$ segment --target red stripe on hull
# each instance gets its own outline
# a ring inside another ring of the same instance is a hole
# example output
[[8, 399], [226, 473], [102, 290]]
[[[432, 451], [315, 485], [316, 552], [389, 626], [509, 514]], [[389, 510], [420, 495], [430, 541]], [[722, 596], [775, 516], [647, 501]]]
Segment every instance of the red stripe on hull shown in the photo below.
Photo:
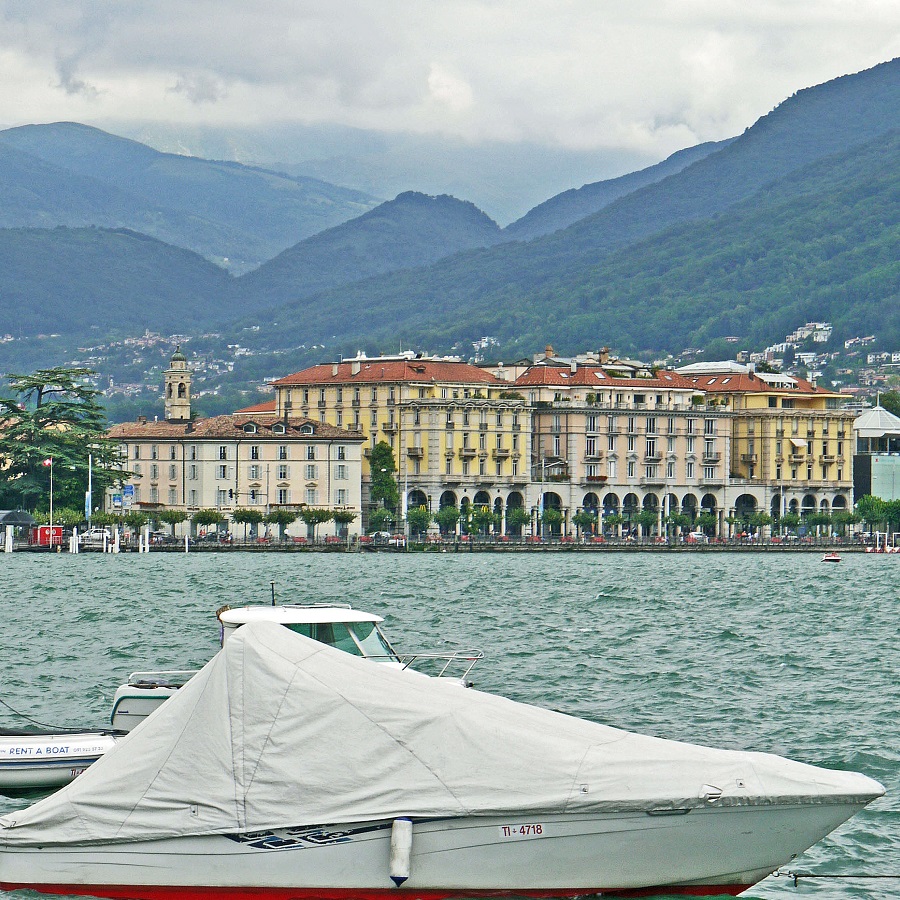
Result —
[[651, 888], [609, 890], [599, 889], [507, 890], [470, 890], [394, 888], [378, 889], [227, 887], [179, 886], [76, 885], [56, 884], [13, 884], [0, 882], [0, 890], [9, 891], [22, 889], [60, 895], [101, 897], [113, 900], [387, 900], [392, 897], [407, 900], [448, 900], [452, 898], [522, 897], [535, 898], [568, 898], [594, 895], [621, 898], [635, 898], [659, 895], [710, 896], [735, 896], [749, 889], [751, 885], [730, 885], [662, 886]]

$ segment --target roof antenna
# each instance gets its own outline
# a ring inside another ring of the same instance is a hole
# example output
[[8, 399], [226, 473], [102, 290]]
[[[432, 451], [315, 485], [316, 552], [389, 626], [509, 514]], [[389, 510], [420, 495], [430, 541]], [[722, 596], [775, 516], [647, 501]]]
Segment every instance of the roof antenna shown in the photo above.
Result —
[[276, 606], [276, 598], [275, 585], [275, 581], [270, 581], [271, 597], [271, 603], [273, 607]]

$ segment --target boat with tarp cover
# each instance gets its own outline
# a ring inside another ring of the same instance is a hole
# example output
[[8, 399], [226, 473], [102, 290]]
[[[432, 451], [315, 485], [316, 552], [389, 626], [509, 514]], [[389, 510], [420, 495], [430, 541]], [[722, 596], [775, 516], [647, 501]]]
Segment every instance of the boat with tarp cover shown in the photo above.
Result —
[[555, 897], [608, 892], [630, 893], [737, 894], [791, 860], [883, 793], [883, 786], [859, 773], [829, 770], [764, 753], [713, 749], [636, 734], [365, 661], [270, 623], [250, 623], [238, 629], [206, 667], [75, 782], [29, 808], [0, 817], [0, 889], [154, 900], [325, 898], [329, 900], [375, 900], [391, 894], [424, 900], [461, 896], [513, 895]]

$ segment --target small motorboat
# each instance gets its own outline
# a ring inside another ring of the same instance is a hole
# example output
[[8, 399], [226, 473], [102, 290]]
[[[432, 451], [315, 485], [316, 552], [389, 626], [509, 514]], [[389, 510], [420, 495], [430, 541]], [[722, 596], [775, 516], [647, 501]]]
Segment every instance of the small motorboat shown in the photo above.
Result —
[[194, 900], [198, 898], [378, 900], [391, 894], [424, 899], [503, 896], [564, 897], [605, 893], [738, 894], [785, 864], [884, 793], [882, 785], [859, 773], [829, 770], [764, 753], [714, 749], [635, 734], [384, 666], [377, 666], [266, 621], [241, 626], [211, 661], [154, 714], [73, 783], [29, 808], [0, 817], [0, 889], [140, 900]]
[[31, 728], [18, 730], [3, 728], [0, 732], [0, 794], [11, 796], [59, 787], [70, 782], [115, 745], [116, 734], [110, 731], [66, 731]]
[[822, 562], [828, 562], [832, 563], [841, 562], [842, 560], [839, 554], [835, 551], [831, 551], [824, 554], [822, 558]]

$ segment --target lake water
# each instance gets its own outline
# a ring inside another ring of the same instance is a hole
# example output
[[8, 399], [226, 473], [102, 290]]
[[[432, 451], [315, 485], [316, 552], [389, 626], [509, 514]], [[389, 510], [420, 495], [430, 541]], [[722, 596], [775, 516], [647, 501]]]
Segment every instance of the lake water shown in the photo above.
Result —
[[[385, 629], [399, 650], [446, 649], [448, 641], [484, 649], [488, 656], [473, 671], [478, 688], [631, 730], [715, 746], [773, 752], [818, 765], [862, 771], [884, 783], [889, 793], [790, 866], [799, 871], [860, 875], [900, 875], [900, 719], [898, 713], [900, 556], [847, 555], [840, 565], [822, 564], [820, 554], [731, 553], [473, 554], [468, 553], [232, 554], [0, 555], [0, 699], [45, 724], [72, 726], [105, 726], [114, 689], [131, 670], [199, 668], [218, 648], [218, 629], [213, 612], [224, 603], [269, 602], [272, 580], [281, 602], [347, 602], [385, 616]], [[770, 879], [742, 896], [766, 900], [811, 897], [821, 900], [869, 900], [900, 895], [900, 880], [806, 880], [796, 889], [788, 878]], [[23, 724], [0, 705], [0, 726]], [[0, 813], [19, 807], [22, 802], [0, 797]]]

